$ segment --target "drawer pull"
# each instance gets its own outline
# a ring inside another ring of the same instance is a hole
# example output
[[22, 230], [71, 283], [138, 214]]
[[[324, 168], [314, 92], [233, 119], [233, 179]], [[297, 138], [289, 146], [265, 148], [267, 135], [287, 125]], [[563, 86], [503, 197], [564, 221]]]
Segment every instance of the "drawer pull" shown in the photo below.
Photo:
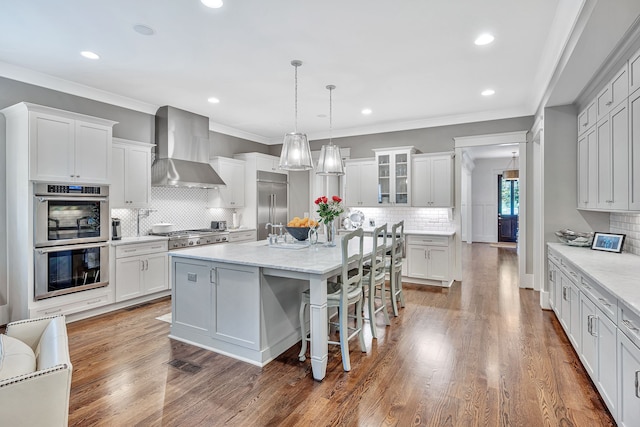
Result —
[[606, 299], [602, 298], [598, 298], [599, 301], [603, 303], [606, 307], [611, 307], [611, 305]]
[[161, 249], [164, 247], [161, 245], [159, 246], [153, 246], [149, 249]]
[[98, 299], [93, 300], [89, 301], [86, 302], [86, 305], [91, 305], [99, 303], [102, 300], [98, 298]]
[[124, 252], [135, 252], [138, 250], [136, 249], [125, 249]]
[[636, 371], [635, 374], [635, 394], [637, 398], [640, 398], [640, 381], [639, 379], [640, 371]]
[[45, 315], [47, 315], [60, 312], [62, 311], [62, 308], [58, 308], [58, 309], [47, 311], [45, 311]]
[[577, 274], [572, 271], [569, 272], [571, 276], [576, 277], [577, 277]]
[[625, 319], [622, 323], [630, 330], [634, 332], [640, 332], [640, 330], [636, 327], [635, 327], [631, 321]]

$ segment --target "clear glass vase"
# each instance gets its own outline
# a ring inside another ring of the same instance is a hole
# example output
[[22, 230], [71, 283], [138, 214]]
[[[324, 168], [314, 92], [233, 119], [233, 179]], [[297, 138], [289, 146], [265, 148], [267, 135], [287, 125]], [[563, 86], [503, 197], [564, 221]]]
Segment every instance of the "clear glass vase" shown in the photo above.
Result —
[[335, 220], [332, 220], [329, 224], [325, 224], [325, 231], [326, 241], [325, 246], [331, 247], [336, 246], [336, 235]]

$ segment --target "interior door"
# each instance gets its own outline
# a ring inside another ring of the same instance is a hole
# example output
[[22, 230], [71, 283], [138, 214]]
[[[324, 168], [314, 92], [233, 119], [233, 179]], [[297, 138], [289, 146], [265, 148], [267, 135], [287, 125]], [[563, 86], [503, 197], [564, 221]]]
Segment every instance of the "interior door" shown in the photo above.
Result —
[[518, 233], [519, 194], [519, 180], [506, 180], [502, 179], [502, 175], [498, 175], [498, 242], [516, 242]]

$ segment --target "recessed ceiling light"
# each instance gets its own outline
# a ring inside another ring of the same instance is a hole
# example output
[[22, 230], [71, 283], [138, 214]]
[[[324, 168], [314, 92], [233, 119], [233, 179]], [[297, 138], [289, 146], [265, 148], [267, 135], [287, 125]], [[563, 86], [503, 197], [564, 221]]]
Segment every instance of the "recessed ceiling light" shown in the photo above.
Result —
[[475, 41], [474, 42], [475, 44], [480, 46], [489, 44], [495, 40], [494, 36], [488, 33], [484, 33], [477, 37]]
[[81, 55], [86, 58], [96, 60], [100, 58], [101, 57], [97, 54], [93, 52], [89, 51], [80, 51]]
[[490, 96], [495, 94], [495, 90], [491, 89], [487, 89], [483, 91], [482, 90], [481, 95], [486, 96]]
[[368, 115], [372, 114], [372, 110], [368, 108], [366, 108], [361, 111], [361, 113], [364, 115]]
[[155, 30], [152, 28], [148, 26], [141, 24], [137, 24], [133, 26], [133, 30], [142, 35], [149, 36], [154, 34]]
[[212, 8], [219, 8], [223, 6], [223, 1], [221, 0], [201, 0], [201, 3], [207, 7]]
[[220, 100], [218, 98], [214, 97], [209, 97], [208, 100], [209, 103], [216, 104], [220, 102]]

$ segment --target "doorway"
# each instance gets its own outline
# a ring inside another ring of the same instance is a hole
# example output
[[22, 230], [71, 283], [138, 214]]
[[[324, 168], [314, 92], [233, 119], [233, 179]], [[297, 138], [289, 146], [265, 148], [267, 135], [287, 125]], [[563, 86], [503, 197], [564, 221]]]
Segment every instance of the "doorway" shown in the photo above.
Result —
[[498, 242], [517, 242], [518, 237], [519, 199], [519, 179], [504, 179], [502, 174], [498, 174], [497, 196], [498, 210]]

